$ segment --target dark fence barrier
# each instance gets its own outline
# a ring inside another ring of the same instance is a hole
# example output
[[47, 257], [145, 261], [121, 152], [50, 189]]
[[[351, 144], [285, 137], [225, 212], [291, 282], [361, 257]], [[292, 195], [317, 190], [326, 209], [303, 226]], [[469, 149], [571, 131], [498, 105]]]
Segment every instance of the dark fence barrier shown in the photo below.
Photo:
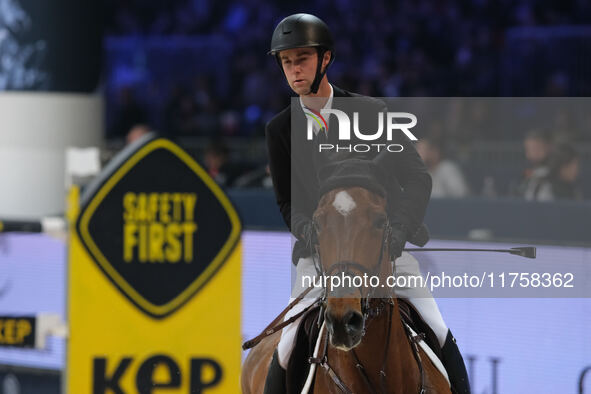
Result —
[[[465, 198], [467, 199], [431, 199], [425, 221], [430, 230], [432, 238], [446, 239], [469, 238], [484, 240], [509, 240], [517, 242], [551, 243], [580, 245], [585, 244], [591, 245], [591, 231], [588, 226], [591, 221], [591, 201], [582, 202], [562, 201], [538, 203], [515, 199], [503, 199]], [[286, 230], [275, 201], [274, 193], [270, 190], [254, 189], [234, 189], [227, 192], [237, 208], [246, 229]]]

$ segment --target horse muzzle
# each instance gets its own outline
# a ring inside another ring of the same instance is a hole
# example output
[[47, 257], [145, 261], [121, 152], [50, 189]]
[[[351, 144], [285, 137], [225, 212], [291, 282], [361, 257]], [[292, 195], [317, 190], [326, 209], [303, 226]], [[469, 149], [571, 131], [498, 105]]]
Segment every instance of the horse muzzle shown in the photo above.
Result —
[[361, 313], [353, 310], [349, 310], [341, 316], [338, 316], [328, 309], [325, 314], [325, 320], [330, 337], [331, 345], [341, 350], [348, 351], [354, 348], [360, 343], [363, 336], [364, 328], [364, 319]]

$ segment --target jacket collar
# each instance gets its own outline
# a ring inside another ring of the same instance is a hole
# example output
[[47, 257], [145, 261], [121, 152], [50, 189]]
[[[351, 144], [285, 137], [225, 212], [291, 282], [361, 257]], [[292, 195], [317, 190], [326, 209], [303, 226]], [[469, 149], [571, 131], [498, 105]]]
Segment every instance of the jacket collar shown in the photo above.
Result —
[[332, 85], [333, 89], [333, 93], [334, 97], [347, 97], [349, 96], [346, 91], [345, 91], [334, 85]]

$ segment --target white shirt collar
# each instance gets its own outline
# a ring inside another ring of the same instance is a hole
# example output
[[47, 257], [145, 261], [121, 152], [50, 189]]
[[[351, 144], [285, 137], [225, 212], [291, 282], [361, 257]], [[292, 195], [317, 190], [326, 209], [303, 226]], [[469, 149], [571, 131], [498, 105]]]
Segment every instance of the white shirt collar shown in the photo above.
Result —
[[[332, 86], [329, 82], [330, 92], [330, 94], [328, 99], [323, 108], [324, 109], [328, 109], [332, 108], [332, 103], [334, 95], [334, 91]], [[304, 111], [306, 111], [308, 108], [304, 105], [301, 97], [299, 97], [299, 101], [301, 106]]]
[[[330, 88], [330, 94], [328, 99], [322, 109], [330, 109], [332, 108], [332, 104], [334, 93], [332, 86], [332, 85], [329, 84]], [[308, 113], [313, 114], [314, 112], [303, 104], [301, 96], [299, 99], [302, 109], [305, 114]], [[313, 123], [313, 131], [316, 135], [320, 129], [320, 127], [315, 123]], [[328, 128], [329, 121], [328, 117], [326, 120], [326, 125]]]

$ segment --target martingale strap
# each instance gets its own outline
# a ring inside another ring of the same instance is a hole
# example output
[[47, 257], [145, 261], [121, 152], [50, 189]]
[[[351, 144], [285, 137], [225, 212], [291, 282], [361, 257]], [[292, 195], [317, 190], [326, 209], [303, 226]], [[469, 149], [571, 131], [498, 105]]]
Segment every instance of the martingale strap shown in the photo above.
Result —
[[328, 358], [327, 354], [328, 350], [329, 335], [328, 330], [325, 330], [324, 346], [323, 347], [322, 356], [318, 357], [309, 357], [309, 364], [317, 364], [325, 369], [335, 385], [340, 389], [342, 393], [347, 394], [355, 394], [343, 381], [336, 373], [333, 369], [328, 362]]
[[[370, 380], [366, 370], [365, 368], [359, 359], [356, 352], [355, 353], [355, 349], [352, 349], [351, 351], [354, 357], [356, 364], [356, 368], [360, 371], [361, 375], [363, 378], [366, 385], [370, 390], [371, 394], [378, 394], [375, 389]], [[387, 353], [387, 346], [385, 349], [385, 353]]]
[[403, 321], [402, 323], [410, 343], [413, 350], [413, 355], [417, 362], [420, 373], [421, 379], [421, 385], [419, 390], [419, 394], [423, 394], [426, 393], [425, 386], [425, 375], [421, 357], [420, 356], [420, 351], [417, 343], [424, 339], [423, 336], [425, 334], [420, 334], [413, 336], [408, 327]]

